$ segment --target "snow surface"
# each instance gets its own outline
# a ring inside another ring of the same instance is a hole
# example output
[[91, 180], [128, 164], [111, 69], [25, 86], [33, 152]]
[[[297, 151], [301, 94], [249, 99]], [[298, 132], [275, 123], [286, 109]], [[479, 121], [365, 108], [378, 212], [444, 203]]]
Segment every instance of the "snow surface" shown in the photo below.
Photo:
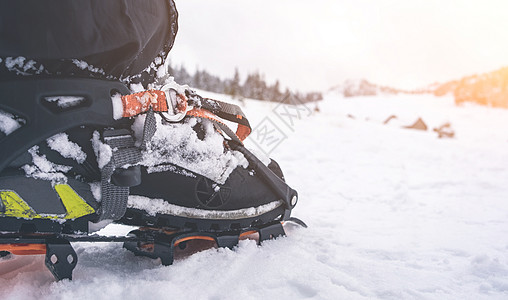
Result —
[[[236, 249], [210, 249], [177, 261], [171, 266], [163, 266], [157, 261], [135, 256], [116, 243], [73, 243], [79, 257], [73, 281], [56, 282], [40, 263], [39, 269], [0, 276], [0, 299], [7, 299], [194, 299], [508, 299], [508, 130], [508, 110], [471, 106], [455, 107], [452, 98], [435, 98], [431, 96], [405, 96], [344, 98], [329, 95], [319, 104], [320, 112], [296, 121], [291, 129], [274, 116], [277, 104], [244, 100], [246, 113], [254, 128], [268, 116], [288, 137], [270, 153], [280, 164], [290, 185], [298, 190], [300, 201], [292, 214], [306, 221], [310, 228], [289, 228], [288, 237], [264, 242], [259, 248], [254, 241], [242, 241]], [[397, 115], [401, 125], [409, 125], [420, 116], [431, 129], [449, 121], [456, 134], [454, 139], [438, 139], [436, 132], [403, 129], [395, 124], [382, 125], [390, 115]], [[120, 225], [108, 225], [101, 234], [125, 234], [131, 229]], [[255, 148], [253, 139], [246, 144]]]

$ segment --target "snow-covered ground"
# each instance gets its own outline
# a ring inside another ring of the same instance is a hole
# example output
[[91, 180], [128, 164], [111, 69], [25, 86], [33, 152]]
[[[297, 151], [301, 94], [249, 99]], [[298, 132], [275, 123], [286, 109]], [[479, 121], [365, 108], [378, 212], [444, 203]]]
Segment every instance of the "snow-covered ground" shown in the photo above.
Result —
[[[258, 247], [254, 241], [242, 241], [235, 251], [227, 249], [209, 249], [165, 267], [150, 259], [137, 257], [122, 248], [120, 244], [74, 243], [79, 259], [72, 281], [56, 282], [42, 264], [32, 266], [26, 271], [9, 278], [0, 278], [0, 299], [13, 299], [266, 299], [508, 299], [508, 110], [475, 106], [455, 107], [451, 98], [436, 98], [432, 96], [389, 96], [346, 98], [329, 95], [319, 104], [320, 112], [310, 114], [315, 105], [309, 105], [309, 110], [301, 109], [299, 118], [288, 119], [288, 115], [297, 115], [296, 110], [273, 103], [244, 101], [244, 109], [256, 130], [246, 144], [254, 149], [256, 144], [279, 161], [289, 183], [299, 192], [300, 201], [293, 214], [306, 222], [310, 228], [290, 228], [287, 237], [269, 241]], [[431, 129], [449, 121], [456, 134], [454, 139], [439, 139]], [[431, 128], [427, 131], [403, 129], [399, 126], [412, 124], [420, 116]], [[130, 230], [119, 225], [111, 225], [104, 230], [103, 234], [123, 234]], [[262, 133], [271, 128], [278, 137], [271, 145]], [[398, 116], [387, 125], [382, 122], [392, 115]]]

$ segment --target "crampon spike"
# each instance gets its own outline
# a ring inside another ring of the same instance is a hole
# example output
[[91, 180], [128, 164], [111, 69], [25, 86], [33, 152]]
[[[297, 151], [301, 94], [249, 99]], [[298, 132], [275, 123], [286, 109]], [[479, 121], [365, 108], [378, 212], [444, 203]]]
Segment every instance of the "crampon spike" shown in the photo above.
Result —
[[308, 228], [307, 224], [300, 219], [295, 217], [290, 217], [289, 219], [284, 222], [291, 222], [296, 224], [299, 225], [304, 228]]
[[[175, 259], [186, 257], [200, 251], [212, 248], [217, 248], [226, 247], [232, 249], [237, 246], [240, 240], [249, 239], [256, 240], [259, 245], [264, 241], [286, 235], [282, 222], [277, 221], [244, 230], [221, 232], [188, 231], [176, 232], [172, 231], [168, 232], [148, 229], [142, 230], [135, 230], [130, 233], [131, 236], [145, 240], [149, 240], [149, 242], [129, 241], [124, 243], [124, 247], [138, 256], [143, 256], [155, 259], [160, 258], [163, 265], [169, 265], [173, 263]], [[284, 222], [291, 222], [303, 227], [307, 227], [305, 223], [296, 218], [291, 218]]]

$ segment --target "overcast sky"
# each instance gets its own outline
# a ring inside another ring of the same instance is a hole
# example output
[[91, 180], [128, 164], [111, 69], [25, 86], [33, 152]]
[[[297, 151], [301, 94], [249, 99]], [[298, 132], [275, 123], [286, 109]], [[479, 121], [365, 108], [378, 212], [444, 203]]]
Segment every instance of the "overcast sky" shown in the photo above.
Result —
[[278, 78], [282, 85], [302, 91], [323, 90], [340, 83], [349, 78], [364, 78], [376, 83], [405, 88], [414, 88], [438, 81], [444, 81], [479, 72], [486, 72], [508, 65], [508, 1], [503, 0], [316, 0], [175, 0], [180, 14], [178, 36], [170, 57], [174, 64], [182, 64], [192, 70], [197, 66], [223, 77], [232, 77], [236, 66], [242, 75], [259, 69], [269, 83]]

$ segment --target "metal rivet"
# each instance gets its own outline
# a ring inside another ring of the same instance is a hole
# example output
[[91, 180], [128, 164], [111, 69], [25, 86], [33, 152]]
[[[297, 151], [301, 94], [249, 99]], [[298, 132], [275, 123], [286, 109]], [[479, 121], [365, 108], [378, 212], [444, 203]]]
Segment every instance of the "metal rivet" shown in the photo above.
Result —
[[298, 200], [296, 195], [292, 197], [291, 201], [291, 205], [294, 206], [296, 205], [297, 201]]

